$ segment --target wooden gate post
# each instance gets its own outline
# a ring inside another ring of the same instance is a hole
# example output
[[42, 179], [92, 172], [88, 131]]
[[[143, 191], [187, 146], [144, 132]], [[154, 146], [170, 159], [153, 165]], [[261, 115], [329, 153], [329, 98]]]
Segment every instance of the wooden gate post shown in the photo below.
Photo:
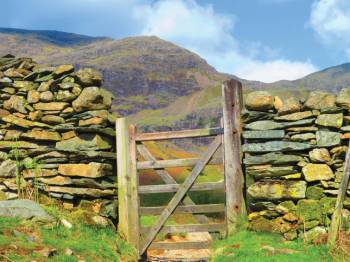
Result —
[[128, 126], [126, 118], [119, 118], [116, 122], [116, 130], [117, 136], [116, 141], [117, 161], [118, 183], [118, 216], [119, 220], [118, 229], [120, 234], [124, 237], [126, 241], [134, 245], [139, 250], [139, 212], [138, 181], [136, 165], [136, 143], [135, 139], [136, 133], [136, 128], [132, 125]]
[[222, 86], [223, 106], [224, 145], [224, 161], [226, 204], [226, 214], [227, 230], [228, 234], [233, 233], [237, 228], [244, 218], [246, 214], [243, 193], [244, 178], [241, 163], [241, 119], [240, 117], [242, 105], [242, 85], [239, 81], [232, 79], [232, 80], [224, 82]]

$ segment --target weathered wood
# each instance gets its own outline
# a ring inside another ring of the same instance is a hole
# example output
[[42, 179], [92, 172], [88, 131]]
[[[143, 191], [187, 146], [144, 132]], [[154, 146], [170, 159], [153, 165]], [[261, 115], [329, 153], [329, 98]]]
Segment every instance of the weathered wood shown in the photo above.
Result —
[[118, 198], [118, 216], [119, 220], [118, 227], [119, 234], [126, 240], [130, 240], [129, 232], [128, 217], [129, 213], [127, 199], [128, 201], [127, 195], [128, 183], [127, 179], [130, 174], [130, 170], [129, 166], [130, 162], [129, 145], [129, 135], [128, 131], [127, 122], [125, 118], [119, 118], [116, 122], [116, 140], [117, 162]]
[[227, 233], [230, 234], [235, 231], [239, 222], [243, 217], [245, 209], [243, 194], [243, 172], [241, 166], [241, 122], [240, 115], [242, 104], [242, 86], [240, 82], [232, 79], [232, 80], [224, 82], [222, 87], [223, 103], [223, 114], [224, 136], [225, 181], [226, 193], [226, 207]]
[[[141, 161], [137, 163], [137, 168], [138, 170], [149, 169], [158, 169], [176, 167], [191, 167], [195, 165], [199, 160], [199, 158], [187, 158], [185, 159], [177, 159], [165, 160], [145, 161]], [[222, 158], [216, 157], [211, 160], [208, 164], [209, 165], [217, 165], [222, 164]]]
[[[149, 151], [144, 144], [140, 144], [137, 148], [139, 152], [144, 158], [146, 160], [152, 161], [156, 161], [156, 159]], [[165, 170], [155, 170], [166, 184], [175, 184], [177, 183], [175, 179]], [[208, 218], [204, 215], [196, 215], [194, 216], [197, 222], [202, 223], [208, 223]], [[188, 205], [195, 205], [195, 204], [189, 196], [187, 196], [182, 200], [183, 204]]]
[[150, 249], [158, 249], [162, 250], [163, 249], [167, 250], [184, 249], [205, 249], [210, 248], [212, 242], [210, 241], [204, 241], [202, 242], [154, 242], [150, 247]]
[[138, 133], [136, 137], [136, 141], [144, 141], [163, 140], [170, 139], [189, 138], [198, 137], [215, 136], [219, 134], [222, 134], [223, 132], [222, 128], [207, 128], [205, 129], [197, 129], [189, 130], [173, 131], [165, 132], [143, 133]]
[[157, 223], [151, 228], [149, 232], [146, 236], [144, 243], [142, 246], [140, 255], [144, 253], [150, 245], [166, 221], [184, 197], [206, 165], [222, 143], [220, 135], [214, 139], [214, 140], [209, 147], [208, 151], [207, 151], [193, 169], [190, 175], [186, 179], [184, 183], [179, 187], [179, 189], [175, 195], [171, 200], [167, 206], [159, 217]]
[[[163, 233], [166, 234], [173, 233], [180, 233], [201, 232], [218, 232], [223, 230], [227, 227], [225, 223], [216, 223], [214, 224], [194, 224], [167, 226], [163, 226], [159, 233]], [[144, 234], [148, 232], [151, 228], [152, 227], [141, 227], [141, 233]]]
[[[174, 210], [174, 214], [182, 214], [189, 213], [193, 214], [204, 213], [214, 213], [225, 212], [225, 205], [223, 204], [205, 204], [203, 205], [195, 205], [179, 206]], [[140, 207], [139, 211], [141, 216], [142, 215], [158, 215], [162, 213], [162, 211], [167, 207], [165, 206], [161, 206], [159, 207]]]
[[128, 179], [129, 190], [128, 191], [128, 208], [129, 212], [128, 221], [129, 227], [130, 233], [129, 231], [130, 238], [129, 242], [135, 246], [137, 250], [139, 249], [140, 227], [139, 212], [139, 198], [138, 191], [139, 181], [137, 171], [137, 162], [136, 158], [137, 154], [136, 143], [135, 139], [136, 133], [136, 127], [133, 125], [129, 125], [129, 141], [130, 167], [130, 171]]
[[[178, 184], [164, 184], [162, 185], [149, 185], [139, 186], [139, 191], [138, 189], [139, 194], [164, 193], [168, 193], [177, 192], [177, 190], [182, 186]], [[207, 183], [202, 183], [194, 184], [189, 191], [193, 192], [194, 191], [202, 191], [217, 190], [224, 189], [224, 182], [205, 182]]]
[[332, 216], [331, 224], [329, 229], [328, 236], [327, 244], [332, 247], [333, 246], [335, 246], [338, 235], [341, 228], [342, 220], [342, 211], [343, 205], [346, 195], [350, 177], [350, 141], [349, 139], [348, 150], [346, 156], [344, 171], [344, 175], [341, 182], [339, 190], [333, 215]]

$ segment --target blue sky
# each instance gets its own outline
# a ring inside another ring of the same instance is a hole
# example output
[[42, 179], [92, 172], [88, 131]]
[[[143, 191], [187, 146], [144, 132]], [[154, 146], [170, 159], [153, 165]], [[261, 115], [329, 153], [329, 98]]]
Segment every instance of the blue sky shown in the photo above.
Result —
[[199, 54], [220, 71], [237, 75], [246, 79], [271, 82], [283, 79], [296, 79], [324, 68], [348, 62], [350, 58], [350, 0], [203, 0], [44, 0], [1, 0], [1, 9], [6, 10], [0, 17], [0, 27], [9, 27], [29, 29], [44, 29], [65, 31], [97, 36], [109, 36], [115, 38], [139, 35], [155, 35], [178, 44]]

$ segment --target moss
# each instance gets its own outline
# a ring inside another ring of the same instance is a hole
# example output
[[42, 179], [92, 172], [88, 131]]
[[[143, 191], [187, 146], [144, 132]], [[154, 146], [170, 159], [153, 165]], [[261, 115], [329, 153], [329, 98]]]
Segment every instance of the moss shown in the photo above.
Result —
[[322, 188], [321, 188], [317, 186], [310, 186], [312, 187], [308, 187], [306, 191], [306, 198], [311, 199], [318, 200], [324, 197], [325, 197], [325, 195]]
[[299, 200], [297, 206], [297, 214], [304, 222], [314, 220], [321, 221], [322, 219], [322, 209], [319, 201], [314, 200], [310, 199], [302, 199], [304, 200]]

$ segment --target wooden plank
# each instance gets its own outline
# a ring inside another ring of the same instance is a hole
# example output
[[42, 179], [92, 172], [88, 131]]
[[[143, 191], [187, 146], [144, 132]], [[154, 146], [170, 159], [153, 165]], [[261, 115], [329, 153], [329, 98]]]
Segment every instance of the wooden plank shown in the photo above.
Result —
[[129, 146], [129, 135], [128, 130], [127, 123], [125, 118], [118, 118], [116, 122], [116, 134], [117, 168], [118, 192], [118, 216], [119, 220], [118, 227], [119, 234], [126, 240], [130, 239], [129, 232], [128, 218], [129, 212], [127, 202], [127, 195], [128, 183], [127, 178], [130, 173], [129, 165], [130, 161]]
[[[164, 184], [162, 185], [149, 185], [139, 186], [139, 191], [138, 189], [139, 194], [164, 193], [168, 193], [177, 192], [177, 190], [182, 186], [178, 184]], [[225, 185], [223, 181], [221, 182], [210, 182], [194, 184], [189, 191], [193, 192], [194, 191], [202, 191], [217, 190], [224, 189]]]
[[130, 169], [128, 185], [129, 185], [128, 196], [128, 203], [129, 217], [128, 215], [129, 231], [130, 229], [129, 236], [130, 236], [129, 243], [133, 244], [138, 251], [139, 248], [140, 231], [139, 208], [139, 198], [138, 191], [139, 181], [137, 173], [137, 162], [136, 158], [137, 154], [136, 143], [135, 139], [136, 133], [136, 127], [133, 125], [129, 125], [129, 139]]
[[147, 234], [143, 245], [142, 246], [140, 254], [143, 254], [147, 249], [155, 238], [157, 234], [160, 230], [166, 221], [184, 197], [206, 165], [222, 143], [220, 135], [214, 139], [214, 140], [209, 147], [208, 151], [204, 154], [200, 161], [198, 161], [196, 165], [193, 169], [190, 175], [186, 178], [185, 182], [181, 185], [179, 189], [175, 195], [171, 200], [167, 206], [159, 217], [157, 222], [150, 230]]
[[[153, 161], [157, 161], [154, 157], [149, 151], [144, 144], [140, 144], [142, 145], [138, 145], [137, 149], [142, 156], [143, 156], [145, 160]], [[175, 179], [165, 170], [155, 170], [166, 184], [175, 184], [177, 183]], [[204, 215], [196, 215], [194, 216], [197, 222], [202, 223], [207, 223], [209, 222], [208, 218]], [[182, 203], [186, 205], [195, 205], [195, 204], [189, 196], [187, 196], [183, 199]]]
[[342, 220], [342, 211], [343, 205], [346, 195], [346, 193], [348, 186], [350, 178], [350, 141], [349, 139], [348, 150], [346, 156], [345, 164], [344, 169], [344, 175], [341, 182], [336, 202], [335, 209], [333, 213], [330, 228], [329, 228], [327, 244], [331, 247], [335, 246], [338, 235], [341, 228]]
[[155, 242], [150, 245], [150, 249], [170, 250], [185, 249], [206, 249], [210, 248], [211, 244], [211, 241], [205, 241], [201, 242]]
[[[174, 233], [181, 233], [202, 232], [219, 232], [225, 229], [227, 224], [223, 223], [217, 223], [215, 224], [197, 224], [177, 225], [163, 226], [160, 232], [161, 233], [165, 234]], [[145, 234], [146, 233], [152, 228], [150, 227], [141, 227], [141, 233]]]
[[[149, 169], [159, 169], [177, 167], [191, 167], [195, 165], [199, 160], [199, 158], [187, 158], [185, 159], [179, 159], [163, 160], [145, 161], [141, 161], [137, 163], [137, 168], [138, 170]], [[211, 160], [208, 164], [209, 165], [217, 165], [222, 164], [223, 160], [220, 158], [216, 157]]]
[[[193, 214], [204, 213], [215, 213], [224, 212], [225, 210], [225, 205], [223, 204], [206, 204], [202, 205], [195, 205], [179, 206], [174, 210], [174, 214], [180, 214], [189, 213]], [[162, 213], [162, 211], [167, 207], [165, 206], [161, 206], [159, 207], [140, 207], [139, 211], [141, 216], [142, 215], [158, 215]]]
[[141, 133], [137, 134], [136, 139], [136, 141], [146, 141], [161, 140], [172, 139], [187, 138], [200, 137], [215, 136], [223, 133], [223, 129], [221, 128], [207, 128], [205, 129], [196, 129], [190, 130], [172, 131], [163, 132], [145, 133]]
[[232, 80], [224, 82], [222, 87], [223, 103], [223, 114], [224, 136], [224, 156], [225, 162], [224, 166], [225, 170], [226, 204], [226, 209], [227, 233], [230, 234], [234, 232], [240, 221], [243, 217], [245, 208], [243, 194], [243, 173], [241, 165], [241, 124], [240, 115], [242, 104], [241, 98], [242, 96], [242, 86], [240, 82], [232, 79]]

